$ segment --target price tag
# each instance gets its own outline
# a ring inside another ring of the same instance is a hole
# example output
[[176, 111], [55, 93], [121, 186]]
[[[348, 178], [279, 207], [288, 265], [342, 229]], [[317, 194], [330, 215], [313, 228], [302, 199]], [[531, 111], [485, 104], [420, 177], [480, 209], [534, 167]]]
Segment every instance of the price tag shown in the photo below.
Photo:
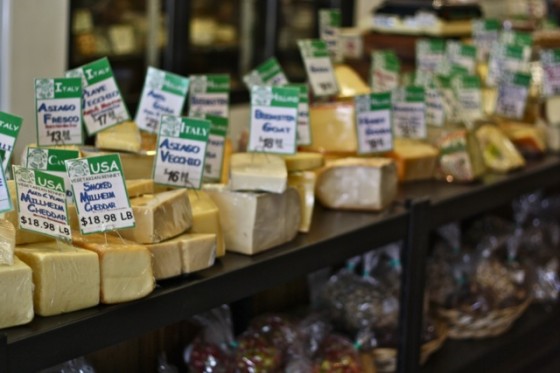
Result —
[[529, 72], [529, 61], [531, 53], [531, 48], [517, 45], [499, 45], [491, 51], [486, 85], [492, 86], [496, 86], [501, 79], [502, 75], [512, 71], [525, 72]]
[[499, 43], [506, 45], [516, 45], [526, 47], [531, 47], [533, 43], [533, 38], [531, 33], [511, 30], [503, 30], [500, 34], [499, 39]]
[[461, 114], [464, 120], [471, 123], [483, 117], [481, 89], [481, 82], [479, 77], [475, 75], [456, 75], [451, 78], [451, 84], [459, 106]]
[[396, 54], [392, 51], [373, 51], [371, 55], [370, 84], [371, 88], [374, 93], [378, 93], [393, 90], [399, 86], [400, 62]]
[[411, 87], [403, 87], [396, 90], [393, 99], [393, 126], [395, 137], [422, 139], [427, 137], [425, 106], [425, 90], [421, 87], [409, 86]]
[[440, 39], [418, 39], [416, 46], [416, 65], [417, 77], [420, 76], [430, 77], [435, 74], [441, 72], [446, 56], [446, 45], [444, 40]]
[[184, 77], [151, 67], [148, 67], [147, 73], [138, 109], [134, 120], [140, 129], [152, 133], [157, 133], [161, 115], [181, 115], [186, 97], [189, 87], [189, 79]]
[[442, 92], [438, 89], [434, 87], [428, 87], [425, 89], [426, 109], [426, 120], [427, 124], [432, 126], [439, 127], [443, 127], [446, 119], [445, 115], [444, 100]]
[[548, 97], [558, 95], [560, 95], [560, 49], [550, 49], [548, 50], [542, 50], [540, 54], [540, 58], [543, 72], [543, 79], [542, 77], [543, 85], [543, 96]]
[[43, 146], [66, 144], [83, 144], [82, 119], [82, 92], [81, 79], [77, 78], [57, 78], [53, 79], [35, 79], [36, 120], [37, 138], [38, 145]]
[[338, 92], [338, 86], [327, 47], [324, 41], [320, 40], [299, 40], [298, 44], [304, 63], [306, 70], [314, 95], [319, 97], [330, 96], [335, 96]]
[[254, 152], [261, 152], [281, 154], [292, 154], [296, 152], [296, 136], [299, 99], [300, 92], [299, 89], [290, 87], [275, 87], [253, 86], [251, 93], [251, 112], [250, 135], [249, 139], [248, 150]]
[[11, 158], [15, 143], [22, 125], [22, 118], [11, 114], [0, 111], [0, 151], [4, 152], [2, 159], [2, 169], [4, 173], [7, 167], [7, 166], [11, 160]]
[[307, 85], [303, 84], [291, 84], [287, 86], [299, 89], [299, 99], [297, 119], [297, 145], [310, 145], [312, 137], [311, 136], [311, 127], [309, 123], [309, 90]]
[[84, 234], [109, 231], [126, 228], [135, 227], [135, 220], [128, 196], [123, 176], [120, 158], [118, 154], [105, 155], [65, 161], [67, 170], [71, 183], [80, 223], [80, 231]]
[[228, 127], [228, 118], [211, 115], [206, 115], [206, 119], [210, 121], [210, 130], [206, 152], [206, 156], [204, 170], [204, 179], [211, 181], [219, 181], [221, 178], [223, 164], [224, 148]]
[[478, 61], [487, 61], [490, 51], [497, 44], [499, 37], [499, 31], [501, 27], [500, 22], [495, 19], [488, 19], [484, 20], [472, 20], [472, 32], [474, 41], [477, 51], [477, 57]]
[[358, 154], [371, 154], [390, 151], [393, 147], [393, 142], [391, 116], [391, 92], [373, 93], [369, 95], [360, 95], [355, 98], [356, 114], [356, 126], [358, 142]]
[[26, 162], [26, 167], [32, 169], [43, 171], [64, 179], [65, 190], [67, 203], [73, 203], [73, 195], [70, 180], [67, 173], [65, 161], [67, 160], [80, 158], [80, 152], [76, 150], [57, 149], [41, 148], [29, 147], [27, 151]]
[[208, 120], [171, 116], [162, 116], [158, 141], [158, 146], [153, 171], [154, 181], [159, 184], [196, 189], [200, 189], [205, 166], [205, 159], [211, 124]]
[[476, 47], [468, 44], [462, 43], [455, 41], [447, 41], [447, 62], [451, 65], [455, 65], [463, 67], [467, 72], [467, 73], [471, 75], [475, 73], [477, 52]]
[[14, 165], [13, 169], [16, 185], [19, 224], [21, 229], [27, 230], [53, 237], [66, 240], [71, 240], [71, 228], [68, 222], [65, 187], [63, 178], [44, 172]]
[[229, 75], [197, 75], [191, 77], [191, 82], [189, 96], [189, 116], [194, 117], [203, 118], [207, 114], [229, 118], [229, 101], [230, 79]]
[[275, 57], [271, 57], [248, 74], [244, 76], [244, 82], [250, 90], [254, 85], [260, 86], [264, 85], [277, 86], [281, 86], [289, 83], [282, 68]]
[[504, 75], [498, 86], [498, 91], [496, 109], [496, 114], [505, 117], [516, 119], [521, 119], [524, 113], [531, 79], [531, 75], [524, 73], [509, 73]]
[[448, 76], [438, 75], [435, 80], [437, 87], [441, 94], [443, 100], [443, 104], [445, 115], [446, 120], [450, 122], [455, 122], [459, 121], [458, 116], [458, 103], [452, 88], [451, 85], [451, 78]]
[[111, 67], [107, 58], [102, 58], [76, 69], [68, 71], [66, 77], [78, 77], [82, 78], [83, 93], [83, 109], [82, 113], [85, 125], [89, 135], [92, 135], [100, 131], [130, 119], [130, 117], [119, 89], [113, 75]]
[[11, 197], [8, 189], [4, 171], [3, 169], [0, 169], [0, 213], [11, 211], [13, 208], [11, 200]]
[[325, 41], [331, 57], [334, 62], [342, 62], [342, 50], [340, 40], [341, 14], [340, 10], [336, 9], [319, 9], [319, 35], [321, 40]]

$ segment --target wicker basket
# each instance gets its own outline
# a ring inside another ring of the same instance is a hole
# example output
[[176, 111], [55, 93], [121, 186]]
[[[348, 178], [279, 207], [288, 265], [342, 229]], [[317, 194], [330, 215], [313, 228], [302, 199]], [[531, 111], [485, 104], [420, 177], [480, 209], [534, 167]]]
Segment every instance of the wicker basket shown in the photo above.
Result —
[[448, 334], [449, 338], [455, 339], [482, 338], [497, 336], [507, 331], [518, 317], [520, 317], [531, 302], [531, 298], [527, 298], [524, 302], [516, 306], [495, 310], [483, 316], [475, 316], [463, 313], [455, 309], [449, 309], [437, 308], [437, 315], [448, 323], [449, 327]]

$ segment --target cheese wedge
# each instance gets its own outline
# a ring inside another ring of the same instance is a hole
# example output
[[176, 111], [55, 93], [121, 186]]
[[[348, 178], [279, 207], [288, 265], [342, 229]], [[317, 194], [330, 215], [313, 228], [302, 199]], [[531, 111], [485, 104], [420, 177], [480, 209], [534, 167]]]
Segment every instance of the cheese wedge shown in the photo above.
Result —
[[287, 184], [287, 171], [285, 161], [280, 157], [275, 155], [258, 153], [234, 153], [231, 158], [230, 178], [229, 183], [231, 189], [237, 191], [263, 191], [275, 193], [282, 193], [286, 190]]
[[32, 269], [16, 257], [12, 266], [0, 265], [0, 329], [18, 325], [26, 324], [32, 320], [34, 315], [33, 306], [33, 290]]
[[438, 176], [448, 182], [471, 182], [482, 176], [485, 170], [485, 165], [482, 156], [480, 147], [476, 138], [472, 132], [464, 129], [457, 129], [459, 130], [450, 131], [438, 140], [438, 147], [440, 154], [438, 164]]
[[438, 156], [438, 151], [435, 147], [417, 140], [409, 139], [403, 139], [399, 138], [394, 141], [394, 150], [386, 155], [396, 161], [399, 180], [404, 182], [411, 181], [430, 179], [434, 177]]
[[[153, 167], [156, 151], [143, 151], [140, 153], [127, 153], [123, 152], [119, 153], [121, 161], [123, 173], [126, 180], [143, 179], [149, 179], [153, 177]], [[82, 153], [84, 157], [97, 156], [107, 154], [112, 154], [92, 147], [86, 146], [81, 148]]]
[[519, 151], [524, 155], [529, 156], [538, 156], [542, 155], [546, 152], [547, 148], [543, 131], [534, 125], [526, 123], [520, 123], [508, 122], [506, 123], [501, 123], [499, 127], [514, 144]]
[[207, 184], [204, 189], [218, 206], [221, 225], [224, 232], [226, 250], [251, 255], [264, 251], [292, 240], [296, 235], [300, 225], [301, 211], [299, 196], [295, 189], [289, 188], [283, 193], [238, 192], [229, 190], [225, 185]]
[[505, 173], [519, 168], [525, 166], [525, 161], [512, 142], [495, 126], [486, 124], [477, 129], [476, 136], [479, 142], [482, 152], [485, 164], [490, 170], [502, 173]]
[[131, 121], [127, 121], [97, 133], [95, 143], [97, 148], [101, 149], [134, 152], [138, 152], [141, 150], [142, 140], [139, 129], [135, 123]]
[[100, 292], [100, 278], [99, 259], [95, 253], [68, 245], [51, 241], [46, 243], [39, 243], [16, 247], [16, 254], [18, 258], [32, 268], [34, 288], [34, 309], [36, 314], [42, 316], [50, 316], [87, 308], [99, 304]]
[[334, 65], [334, 71], [335, 75], [338, 85], [339, 91], [338, 98], [352, 98], [358, 95], [363, 95], [371, 93], [371, 89], [353, 69], [346, 65], [340, 64]]
[[386, 158], [347, 158], [330, 162], [327, 166], [318, 172], [316, 187], [316, 195], [319, 201], [326, 207], [336, 209], [355, 210], [378, 211], [383, 209], [392, 203], [396, 197], [397, 191], [397, 170], [393, 160]]
[[73, 232], [73, 245], [92, 251], [98, 255], [100, 266], [100, 302], [110, 304], [124, 302], [142, 298], [153, 291], [155, 284], [152, 268], [152, 259], [149, 250], [145, 247], [111, 235], [97, 234], [82, 236], [77, 232]]
[[299, 195], [301, 208], [301, 220], [299, 228], [299, 232], [307, 233], [310, 229], [315, 201], [315, 192], [316, 176], [315, 172], [309, 171], [300, 171], [296, 172], [288, 172], [288, 185], [296, 189]]
[[324, 157], [322, 154], [314, 152], [298, 152], [292, 155], [282, 156], [286, 164], [288, 172], [301, 171], [306, 171], [316, 169], [322, 167], [324, 163]]
[[136, 224], [134, 228], [120, 230], [119, 232], [122, 237], [138, 243], [157, 243], [176, 236], [184, 232], [192, 226], [192, 213], [186, 189], [178, 189], [152, 195], [145, 195], [141, 197], [131, 199], [131, 204]]
[[352, 155], [356, 153], [357, 149], [357, 140], [355, 126], [355, 108], [353, 102], [337, 102], [325, 104], [315, 104], [310, 106], [309, 118], [311, 129], [312, 141], [311, 145], [302, 146], [301, 149], [305, 151], [327, 153], [341, 153], [347, 155]]
[[14, 259], [15, 240], [16, 234], [16, 230], [13, 224], [7, 220], [0, 219], [0, 265], [13, 265]]
[[192, 211], [193, 218], [190, 233], [207, 233], [216, 235], [216, 256], [220, 257], [224, 256], [226, 251], [225, 246], [225, 241], [220, 221], [219, 211], [217, 206], [207, 193], [202, 190], [189, 190], [188, 193]]

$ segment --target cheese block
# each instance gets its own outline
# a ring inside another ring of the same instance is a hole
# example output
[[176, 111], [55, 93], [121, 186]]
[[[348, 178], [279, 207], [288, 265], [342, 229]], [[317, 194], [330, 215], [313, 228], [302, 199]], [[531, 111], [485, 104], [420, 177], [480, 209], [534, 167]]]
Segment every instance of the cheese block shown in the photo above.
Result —
[[186, 189], [179, 189], [150, 195], [146, 195], [136, 198], [130, 200], [135, 220], [135, 227], [118, 231], [122, 237], [138, 243], [153, 243], [160, 242], [178, 235], [184, 232], [191, 227], [192, 221], [192, 213]]
[[496, 88], [488, 87], [481, 90], [483, 111], [486, 116], [491, 116], [495, 113], [496, 109], [497, 100], [498, 94]]
[[201, 190], [189, 190], [188, 193], [192, 211], [192, 225], [189, 233], [197, 233], [216, 234], [216, 256], [220, 257], [224, 256], [226, 251], [225, 246], [225, 241], [220, 221], [219, 211], [217, 206], [207, 193]]
[[479, 178], [485, 172], [485, 167], [480, 147], [476, 138], [472, 132], [464, 129], [449, 131], [438, 140], [438, 147], [440, 154], [438, 164], [438, 176], [448, 182], [471, 182]]
[[[143, 179], [149, 179], [153, 177], [153, 166], [156, 152], [152, 150], [150, 151], [142, 151], [139, 153], [131, 153], [119, 152], [122, 166], [123, 174], [126, 180]], [[87, 157], [111, 154], [111, 152], [107, 152], [91, 147], [83, 146], [81, 150], [84, 157]]]
[[521, 167], [525, 166], [525, 161], [512, 142], [495, 126], [486, 124], [476, 130], [476, 136], [481, 147], [484, 161], [486, 165], [490, 170], [502, 173], [508, 172]]
[[145, 246], [133, 243], [112, 235], [94, 234], [84, 236], [74, 230], [73, 235], [73, 245], [95, 252], [99, 256], [100, 272], [100, 302], [110, 304], [124, 302], [142, 298], [153, 291], [155, 284], [152, 268], [152, 260], [150, 252]]
[[546, 98], [544, 105], [545, 118], [548, 123], [553, 126], [560, 126], [560, 96], [554, 96]]
[[288, 173], [288, 185], [296, 189], [300, 197], [301, 213], [301, 220], [299, 228], [299, 232], [307, 233], [310, 229], [312, 218], [315, 201], [315, 194], [316, 174], [312, 171], [297, 171]]
[[7, 220], [3, 219], [0, 219], [0, 265], [13, 265], [15, 244], [16, 230], [13, 224]]
[[170, 240], [158, 243], [144, 245], [150, 251], [152, 258], [152, 269], [155, 280], [162, 280], [178, 276], [182, 274], [182, 263], [180, 245], [175, 239]]
[[551, 125], [547, 123], [542, 119], [537, 122], [537, 128], [544, 133], [547, 147], [550, 151], [556, 152], [560, 151], [560, 127]]
[[133, 180], [126, 180], [126, 187], [129, 198], [134, 198], [142, 196], [148, 194], [154, 194], [154, 181], [151, 179], [137, 179]]
[[127, 121], [97, 133], [95, 143], [96, 147], [100, 149], [133, 152], [138, 152], [141, 150], [142, 142], [142, 138], [135, 122]]
[[546, 152], [547, 148], [543, 131], [538, 128], [534, 125], [526, 123], [504, 122], [506, 123], [500, 123], [500, 128], [522, 154], [528, 156], [538, 156], [542, 155]]
[[391, 204], [396, 197], [398, 180], [396, 167], [393, 160], [386, 158], [347, 158], [330, 162], [322, 169], [318, 173], [316, 187], [316, 196], [323, 205], [329, 208], [351, 210], [379, 211]]
[[16, 247], [16, 256], [33, 270], [34, 296], [34, 306], [35, 314], [42, 316], [50, 316], [87, 308], [99, 304], [100, 292], [100, 279], [99, 258], [95, 253], [58, 242], [39, 243]]
[[370, 88], [354, 70], [347, 65], [342, 64], [338, 64], [334, 66], [334, 72], [338, 85], [339, 91], [338, 98], [352, 98], [358, 95], [363, 95], [371, 93]]
[[229, 185], [232, 190], [241, 191], [263, 191], [275, 193], [282, 193], [286, 190], [287, 184], [287, 172], [286, 165], [283, 159], [279, 156], [261, 153], [236, 153], [231, 156], [230, 176]]
[[219, 181], [223, 184], [227, 184], [229, 181], [229, 176], [231, 160], [231, 157], [233, 153], [233, 147], [231, 139], [227, 138], [226, 139], [224, 143], [224, 149], [222, 169], [221, 180]]
[[295, 237], [300, 226], [301, 210], [299, 196], [295, 189], [289, 188], [283, 193], [239, 192], [229, 190], [225, 185], [209, 184], [203, 188], [214, 201], [218, 207], [227, 250], [249, 255], [258, 253], [282, 244], [289, 241]]
[[32, 320], [34, 315], [33, 306], [33, 290], [32, 269], [16, 257], [13, 265], [0, 265], [0, 329], [18, 325], [26, 324]]
[[322, 167], [324, 163], [324, 157], [322, 154], [315, 152], [298, 152], [294, 154], [282, 156], [286, 164], [288, 172], [299, 171], [306, 171], [311, 170]]
[[397, 138], [394, 142], [394, 150], [386, 155], [396, 161], [399, 180], [403, 182], [427, 179], [434, 177], [435, 170], [438, 156], [438, 151], [435, 147], [417, 140]]

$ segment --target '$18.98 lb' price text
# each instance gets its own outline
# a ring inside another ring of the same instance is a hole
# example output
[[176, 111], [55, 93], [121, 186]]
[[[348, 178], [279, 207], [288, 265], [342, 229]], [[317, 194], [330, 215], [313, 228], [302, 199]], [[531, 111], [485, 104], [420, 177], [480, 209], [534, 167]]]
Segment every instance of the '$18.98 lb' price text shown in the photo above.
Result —
[[80, 220], [82, 228], [90, 225], [109, 224], [114, 223], [118, 221], [125, 221], [133, 219], [133, 214], [129, 211], [125, 212], [115, 213], [109, 213], [91, 216], [86, 217], [82, 217]]
[[[48, 230], [52, 232], [56, 232], [56, 226], [52, 223], [45, 221], [42, 222], [38, 219], [21, 216], [20, 220], [22, 227], [29, 226], [37, 228], [42, 228]], [[58, 232], [59, 233], [68, 237], [70, 234], [69, 228], [59, 227]]]

